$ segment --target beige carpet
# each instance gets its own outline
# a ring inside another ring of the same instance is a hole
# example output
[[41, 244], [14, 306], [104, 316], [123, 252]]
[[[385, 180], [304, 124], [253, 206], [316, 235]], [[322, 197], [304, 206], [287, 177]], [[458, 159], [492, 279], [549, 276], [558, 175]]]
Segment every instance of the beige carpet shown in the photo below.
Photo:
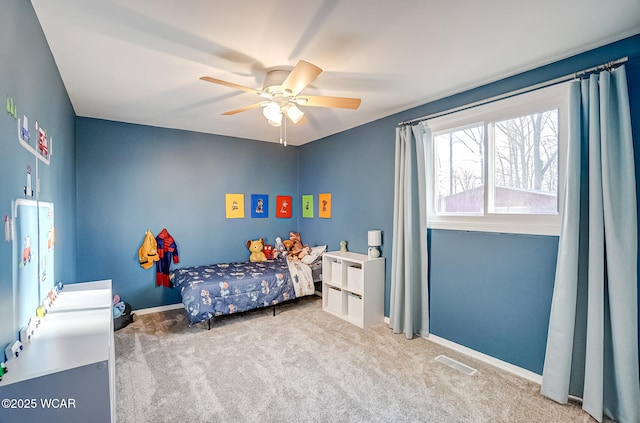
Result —
[[[210, 331], [202, 324], [189, 328], [182, 310], [138, 316], [137, 322], [115, 333], [118, 422], [468, 422], [527, 422], [595, 422], [576, 405], [560, 405], [541, 396], [538, 385], [420, 338], [407, 341], [403, 335], [394, 335], [384, 323], [362, 330], [322, 311], [320, 298], [307, 297], [278, 307], [276, 317], [271, 316], [271, 308], [217, 319]], [[469, 376], [434, 359], [442, 353], [478, 370], [474, 375]]]

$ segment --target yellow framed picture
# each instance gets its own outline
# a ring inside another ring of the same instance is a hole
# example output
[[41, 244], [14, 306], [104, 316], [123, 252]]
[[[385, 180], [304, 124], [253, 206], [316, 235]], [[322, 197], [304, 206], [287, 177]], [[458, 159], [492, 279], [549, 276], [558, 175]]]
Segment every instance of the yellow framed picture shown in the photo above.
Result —
[[322, 193], [318, 195], [318, 214], [319, 218], [331, 218], [332, 201], [331, 197], [331, 193]]
[[232, 194], [229, 193], [225, 194], [226, 206], [226, 219], [237, 218], [244, 218], [244, 194]]

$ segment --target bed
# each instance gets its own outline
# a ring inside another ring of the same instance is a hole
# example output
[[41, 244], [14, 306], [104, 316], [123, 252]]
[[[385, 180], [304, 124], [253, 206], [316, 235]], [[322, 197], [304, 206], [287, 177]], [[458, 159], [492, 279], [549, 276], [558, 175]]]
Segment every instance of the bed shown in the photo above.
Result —
[[216, 317], [270, 306], [274, 306], [274, 315], [276, 305], [299, 297], [316, 294], [315, 284], [319, 278], [318, 272], [320, 259], [309, 263], [282, 258], [257, 262], [241, 262], [221, 263], [189, 267], [178, 268], [171, 271], [169, 276], [174, 288], [179, 289], [190, 326], [207, 320], [210, 328], [212, 319]]

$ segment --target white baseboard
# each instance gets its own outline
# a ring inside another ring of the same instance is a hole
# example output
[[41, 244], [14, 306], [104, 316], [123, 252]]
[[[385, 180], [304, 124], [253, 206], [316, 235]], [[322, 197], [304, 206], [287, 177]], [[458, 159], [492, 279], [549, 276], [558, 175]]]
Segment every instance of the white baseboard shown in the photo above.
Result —
[[437, 336], [432, 334], [431, 334], [423, 338], [446, 347], [501, 369], [538, 384], [542, 384], [542, 376], [530, 371], [477, 351]]
[[[542, 376], [525, 369], [503, 361], [496, 358], [474, 350], [432, 334], [422, 337], [427, 340], [428, 340], [481, 361], [531, 381], [540, 385], [542, 382]], [[384, 317], [384, 321], [386, 324], [390, 324], [390, 317]]]
[[176, 303], [178, 304], [173, 304], [162, 306], [148, 308], [144, 309], [134, 310], [131, 312], [136, 314], [141, 315], [160, 312], [177, 309], [183, 308], [183, 304], [181, 303]]

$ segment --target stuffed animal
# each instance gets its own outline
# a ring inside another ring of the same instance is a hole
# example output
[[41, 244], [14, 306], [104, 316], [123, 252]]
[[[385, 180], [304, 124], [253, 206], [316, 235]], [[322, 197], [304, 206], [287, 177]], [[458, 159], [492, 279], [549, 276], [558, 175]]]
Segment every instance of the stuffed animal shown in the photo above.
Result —
[[290, 242], [292, 242], [292, 246], [291, 250], [289, 254], [289, 258], [293, 260], [299, 260], [311, 252], [310, 247], [302, 244], [300, 234], [297, 232], [290, 232]]
[[301, 237], [299, 233], [297, 232], [291, 232], [290, 231], [289, 238], [293, 243], [292, 253], [296, 253], [302, 250], [303, 246], [303, 245], [301, 241]]
[[262, 237], [258, 240], [248, 240], [246, 244], [248, 248], [251, 252], [249, 259], [250, 262], [255, 262], [266, 261], [267, 259], [263, 251], [264, 247], [264, 241]]
[[274, 258], [274, 253], [273, 246], [269, 244], [265, 244], [264, 247], [263, 251], [267, 260], [273, 260]]
[[274, 249], [280, 252], [284, 252], [285, 250], [285, 248], [281, 237], [276, 237], [275, 240], [275, 244]]
[[294, 242], [288, 239], [286, 240], [284, 240], [283, 243], [284, 249], [283, 254], [289, 254], [293, 247]]
[[281, 237], [276, 237], [275, 239], [275, 243], [273, 247], [273, 259], [277, 259], [285, 256], [285, 252], [286, 250]]

